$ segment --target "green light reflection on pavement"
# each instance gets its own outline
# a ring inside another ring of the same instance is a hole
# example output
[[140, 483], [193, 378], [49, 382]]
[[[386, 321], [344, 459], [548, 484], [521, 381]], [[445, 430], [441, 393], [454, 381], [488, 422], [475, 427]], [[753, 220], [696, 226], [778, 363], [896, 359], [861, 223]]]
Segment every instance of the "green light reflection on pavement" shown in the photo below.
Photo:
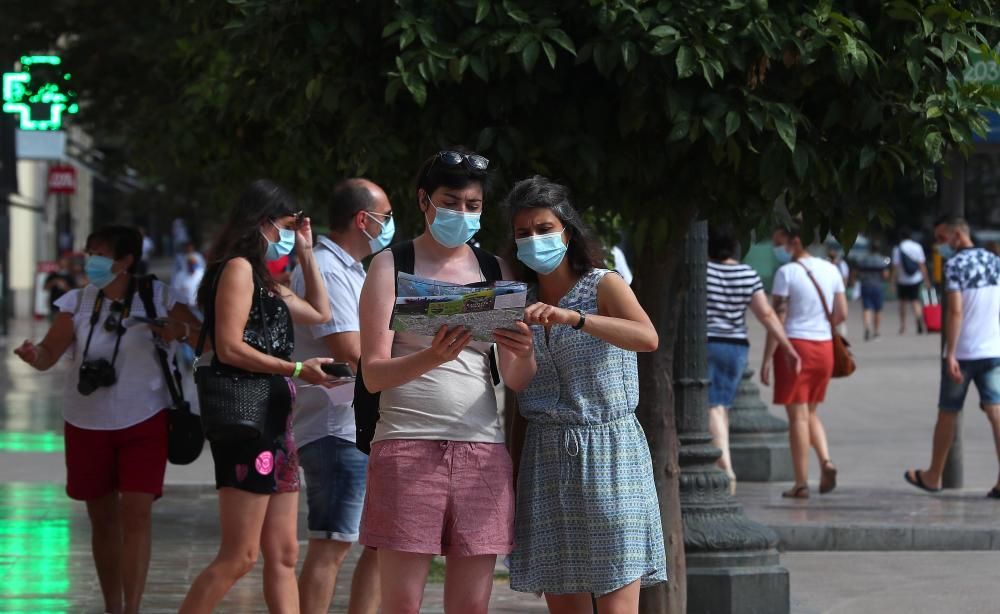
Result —
[[36, 433], [14, 432], [0, 432], [0, 452], [43, 453], [55, 453], [64, 451], [64, 439], [62, 433], [50, 432]]
[[0, 485], [0, 602], [0, 612], [29, 612], [33, 614], [64, 613], [72, 609], [69, 600], [61, 597], [67, 596], [70, 589], [69, 560], [71, 536], [70, 519], [71, 503], [66, 497], [62, 486], [51, 484], [13, 484]]

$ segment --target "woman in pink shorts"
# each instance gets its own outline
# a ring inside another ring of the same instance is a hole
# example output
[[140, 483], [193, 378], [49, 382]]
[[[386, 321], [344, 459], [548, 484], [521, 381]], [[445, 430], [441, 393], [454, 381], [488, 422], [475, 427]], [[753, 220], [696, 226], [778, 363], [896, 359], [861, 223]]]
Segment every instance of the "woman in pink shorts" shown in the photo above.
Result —
[[[506, 450], [491, 373], [492, 344], [472, 341], [469, 332], [459, 327], [441, 329], [434, 338], [390, 330], [389, 323], [395, 300], [395, 269], [442, 281], [464, 284], [511, 276], [504, 262], [467, 244], [478, 230], [489, 164], [486, 158], [465, 151], [443, 150], [425, 161], [418, 176], [416, 200], [426, 222], [426, 231], [414, 240], [384, 251], [373, 259], [360, 299], [361, 354], [365, 385], [373, 392], [380, 392], [380, 418], [375, 431], [369, 463], [366, 495], [360, 530], [360, 543], [378, 549], [383, 612], [418, 613], [433, 555], [448, 556], [445, 581], [445, 612], [469, 614], [488, 611], [496, 556], [510, 553], [513, 546], [513, 493], [511, 460]], [[508, 387], [522, 390], [535, 369], [532, 338], [528, 327], [520, 322], [517, 331], [495, 331], [500, 370]]]

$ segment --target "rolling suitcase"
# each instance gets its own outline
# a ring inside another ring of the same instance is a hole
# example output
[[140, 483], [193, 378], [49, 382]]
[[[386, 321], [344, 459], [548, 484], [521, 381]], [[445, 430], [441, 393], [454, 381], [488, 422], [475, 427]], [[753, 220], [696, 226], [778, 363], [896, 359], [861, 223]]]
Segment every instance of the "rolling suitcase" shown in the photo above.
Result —
[[923, 289], [921, 297], [923, 304], [922, 310], [925, 327], [928, 332], [940, 332], [942, 327], [942, 308], [939, 302], [935, 289], [933, 287], [928, 291]]

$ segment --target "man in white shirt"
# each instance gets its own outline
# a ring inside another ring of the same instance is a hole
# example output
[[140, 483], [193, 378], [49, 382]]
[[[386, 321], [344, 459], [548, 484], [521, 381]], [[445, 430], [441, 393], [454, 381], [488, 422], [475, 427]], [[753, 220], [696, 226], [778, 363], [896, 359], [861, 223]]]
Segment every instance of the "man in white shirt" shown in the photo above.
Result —
[[906, 316], [908, 308], [912, 311], [918, 334], [923, 334], [924, 330], [920, 297], [920, 286], [925, 285], [929, 290], [930, 286], [930, 278], [926, 265], [926, 257], [922, 246], [910, 238], [912, 232], [906, 227], [900, 229], [901, 242], [892, 251], [891, 258], [893, 266], [891, 283], [895, 282], [900, 316], [900, 334], [904, 334], [906, 326]]
[[[903, 475], [907, 482], [930, 493], [940, 491], [944, 465], [956, 432], [958, 413], [962, 410], [969, 385], [974, 382], [979, 392], [981, 408], [987, 416], [993, 431], [997, 453], [1000, 459], [1000, 257], [973, 245], [968, 224], [960, 218], [949, 218], [936, 223], [934, 232], [939, 252], [948, 259], [945, 265], [945, 299], [947, 303], [947, 320], [945, 324], [945, 350], [939, 397], [939, 411], [933, 437], [931, 463], [927, 470], [909, 470]], [[992, 498], [1000, 499], [1000, 479], [987, 494]]]
[[795, 483], [783, 496], [803, 499], [809, 497], [808, 474], [808, 456], [810, 445], [815, 449], [821, 467], [820, 494], [828, 493], [836, 487], [837, 470], [831, 460], [824, 426], [817, 412], [819, 404], [825, 400], [825, 393], [833, 372], [833, 358], [832, 327], [846, 320], [847, 310], [844, 281], [840, 271], [833, 263], [810, 255], [797, 229], [777, 229], [772, 236], [776, 257], [785, 263], [776, 271], [772, 287], [772, 305], [784, 325], [786, 335], [800, 358], [801, 369], [797, 371], [774, 335], [768, 334], [761, 372], [762, 383], [769, 384], [772, 357], [774, 374], [774, 403], [784, 405], [789, 419], [789, 433]]
[[[353, 383], [330, 388], [299, 385], [294, 415], [294, 434], [305, 476], [308, 508], [309, 546], [299, 579], [300, 609], [304, 614], [327, 612], [332, 599], [338, 573], [352, 543], [358, 539], [360, 519], [364, 500], [368, 457], [355, 447], [355, 423], [352, 405]], [[295, 326], [296, 357], [331, 355], [337, 362], [347, 362], [356, 373], [360, 352], [358, 302], [366, 274], [360, 261], [390, 244], [394, 230], [391, 205], [384, 191], [366, 179], [348, 179], [335, 186], [329, 210], [330, 235], [318, 237], [314, 251], [331, 303], [332, 317], [329, 322], [316, 326]], [[348, 613], [375, 612], [379, 604], [378, 569], [374, 550], [364, 549], [357, 564], [352, 582]], [[301, 295], [305, 291], [302, 272], [296, 268], [291, 279], [292, 290]]]

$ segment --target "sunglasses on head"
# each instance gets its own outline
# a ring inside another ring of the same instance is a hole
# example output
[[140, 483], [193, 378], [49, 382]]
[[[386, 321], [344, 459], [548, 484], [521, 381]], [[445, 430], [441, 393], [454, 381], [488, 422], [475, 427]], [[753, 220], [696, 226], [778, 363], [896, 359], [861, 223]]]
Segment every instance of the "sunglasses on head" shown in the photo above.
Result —
[[486, 171], [489, 165], [489, 160], [483, 156], [476, 154], [466, 154], [452, 150], [444, 150], [437, 153], [436, 160], [441, 160], [441, 163], [447, 166], [456, 166], [463, 163], [469, 170]]

